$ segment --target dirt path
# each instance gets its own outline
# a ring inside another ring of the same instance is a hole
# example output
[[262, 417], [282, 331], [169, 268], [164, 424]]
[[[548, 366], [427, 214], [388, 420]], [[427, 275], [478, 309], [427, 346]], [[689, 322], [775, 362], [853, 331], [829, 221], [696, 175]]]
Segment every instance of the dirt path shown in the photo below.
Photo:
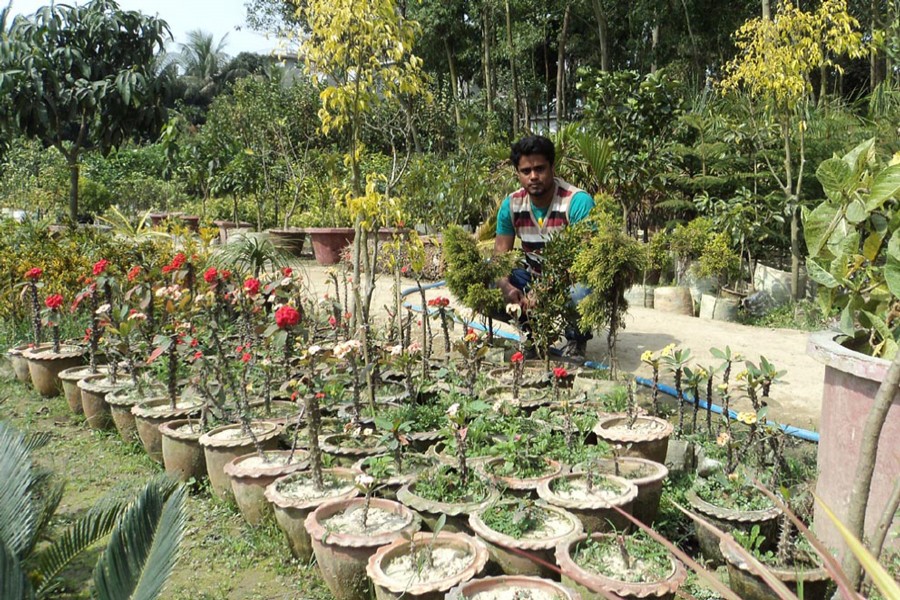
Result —
[[[769, 416], [778, 422], [817, 431], [823, 387], [824, 366], [805, 354], [808, 333], [802, 331], [754, 327], [663, 313], [652, 309], [632, 308], [625, 320], [625, 329], [620, 335], [618, 344], [619, 366], [622, 371], [645, 377], [652, 375], [650, 368], [640, 362], [640, 354], [646, 350], [658, 350], [671, 343], [690, 349], [695, 362], [701, 365], [718, 365], [708, 350], [728, 346], [746, 359], [758, 363], [760, 355], [764, 356], [780, 370], [787, 370], [784, 382], [773, 387]], [[320, 296], [327, 291], [327, 269], [308, 260], [297, 265], [305, 274], [312, 292]], [[384, 315], [383, 306], [392, 306], [391, 283], [387, 277], [380, 277], [373, 298], [373, 312]], [[606, 358], [606, 335], [597, 335], [588, 345], [587, 359], [604, 363]], [[426, 297], [449, 296], [455, 307], [455, 300], [446, 288], [426, 291]], [[738, 410], [749, 408], [749, 401], [738, 399], [732, 407]], [[412, 304], [420, 305], [419, 294], [415, 293], [406, 299]], [[404, 289], [415, 285], [415, 281], [403, 279]], [[735, 372], [743, 369], [741, 365], [734, 368]]]

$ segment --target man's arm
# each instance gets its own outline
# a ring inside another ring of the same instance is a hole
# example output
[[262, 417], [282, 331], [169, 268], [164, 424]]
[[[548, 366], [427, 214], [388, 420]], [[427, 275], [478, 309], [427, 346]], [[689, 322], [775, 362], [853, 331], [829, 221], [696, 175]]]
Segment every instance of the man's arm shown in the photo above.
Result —
[[507, 253], [513, 249], [515, 240], [515, 235], [499, 235], [498, 233], [495, 237], [493, 256], [498, 256]]

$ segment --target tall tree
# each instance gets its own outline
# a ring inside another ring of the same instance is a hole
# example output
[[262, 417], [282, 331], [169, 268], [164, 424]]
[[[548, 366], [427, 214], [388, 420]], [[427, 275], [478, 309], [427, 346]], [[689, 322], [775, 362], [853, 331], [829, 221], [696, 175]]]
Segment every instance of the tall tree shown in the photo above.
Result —
[[227, 33], [216, 43], [213, 34], [197, 29], [187, 32], [187, 43], [180, 43], [180, 51], [176, 59], [177, 63], [185, 76], [210, 81], [218, 75], [229, 59], [225, 51], [227, 43]]
[[69, 216], [76, 221], [78, 214], [78, 186], [80, 155], [84, 149], [96, 147], [105, 153], [133, 134], [148, 130], [158, 130], [166, 113], [162, 105], [166, 81], [154, 74], [154, 61], [170, 34], [165, 21], [134, 11], [124, 11], [112, 0], [93, 0], [81, 6], [59, 4], [43, 7], [30, 17], [17, 16], [0, 46], [0, 94], [6, 95], [2, 118], [13, 123], [25, 134], [57, 148], [66, 158], [70, 173]]

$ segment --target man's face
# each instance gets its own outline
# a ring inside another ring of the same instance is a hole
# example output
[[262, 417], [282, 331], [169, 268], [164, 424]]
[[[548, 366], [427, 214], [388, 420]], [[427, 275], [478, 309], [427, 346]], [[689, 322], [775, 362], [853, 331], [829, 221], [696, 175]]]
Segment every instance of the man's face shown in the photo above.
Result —
[[554, 171], [553, 167], [543, 155], [536, 154], [534, 155], [524, 155], [520, 157], [517, 173], [518, 181], [532, 197], [541, 197], [549, 193], [553, 190], [554, 180]]

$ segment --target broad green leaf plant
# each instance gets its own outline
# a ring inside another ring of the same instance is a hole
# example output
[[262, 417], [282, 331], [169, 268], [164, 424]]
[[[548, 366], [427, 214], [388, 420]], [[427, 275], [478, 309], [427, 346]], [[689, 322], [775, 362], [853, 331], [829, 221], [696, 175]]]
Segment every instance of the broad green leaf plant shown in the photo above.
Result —
[[813, 209], [803, 211], [804, 230], [809, 256], [807, 267], [809, 276], [820, 285], [818, 298], [826, 314], [840, 310], [840, 331], [855, 349], [890, 360], [896, 355], [900, 338], [900, 232], [900, 155], [895, 155], [887, 167], [877, 160], [874, 138], [862, 143], [842, 157], [834, 157], [825, 161], [818, 167], [816, 174], [827, 198]]

